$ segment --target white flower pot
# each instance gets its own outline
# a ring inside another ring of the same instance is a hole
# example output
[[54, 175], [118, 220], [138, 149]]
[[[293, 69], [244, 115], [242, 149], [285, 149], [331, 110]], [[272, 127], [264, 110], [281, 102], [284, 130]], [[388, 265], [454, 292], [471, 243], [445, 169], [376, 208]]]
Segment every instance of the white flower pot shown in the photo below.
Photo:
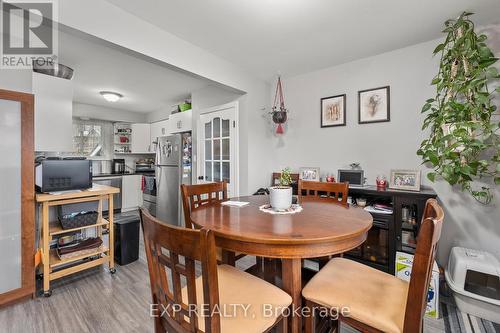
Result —
[[290, 208], [292, 204], [292, 187], [269, 187], [270, 195], [270, 204], [273, 209], [278, 210], [285, 210]]

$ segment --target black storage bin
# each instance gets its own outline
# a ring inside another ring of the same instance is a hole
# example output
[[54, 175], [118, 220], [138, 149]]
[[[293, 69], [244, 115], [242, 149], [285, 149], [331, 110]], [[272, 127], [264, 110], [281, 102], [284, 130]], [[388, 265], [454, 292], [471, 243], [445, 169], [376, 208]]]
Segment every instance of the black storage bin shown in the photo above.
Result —
[[57, 207], [58, 219], [60, 221], [62, 229], [69, 229], [82, 227], [98, 223], [97, 222], [98, 216], [97, 209], [98, 211], [98, 202], [87, 202], [83, 203], [60, 205]]
[[120, 265], [126, 265], [139, 259], [139, 246], [140, 220], [138, 215], [117, 215], [114, 221], [115, 241], [115, 261]]

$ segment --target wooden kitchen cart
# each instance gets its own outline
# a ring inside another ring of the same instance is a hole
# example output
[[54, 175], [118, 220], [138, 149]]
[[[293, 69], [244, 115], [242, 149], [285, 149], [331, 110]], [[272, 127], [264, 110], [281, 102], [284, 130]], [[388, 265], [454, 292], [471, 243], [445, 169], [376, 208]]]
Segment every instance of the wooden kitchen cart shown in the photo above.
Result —
[[[84, 191], [78, 192], [58, 194], [36, 194], [36, 200], [41, 208], [41, 241], [39, 247], [39, 251], [41, 255], [41, 262], [43, 269], [43, 292], [46, 297], [51, 296], [50, 283], [51, 281], [86, 269], [108, 263], [110, 272], [115, 273], [114, 262], [114, 239], [113, 216], [113, 195], [119, 193], [120, 189], [113, 187], [94, 184], [92, 188]], [[102, 237], [103, 229], [107, 229], [109, 233], [108, 244], [103, 244], [93, 252], [88, 254], [67, 259], [60, 259], [55, 249], [50, 249], [50, 244], [53, 239], [61, 235], [95, 227], [97, 237]], [[61, 205], [87, 202], [98, 201], [98, 216], [97, 223], [82, 227], [70, 229], [63, 229], [58, 221], [50, 221], [49, 212], [49, 208]], [[109, 216], [105, 219], [102, 213], [103, 202], [108, 201]]]

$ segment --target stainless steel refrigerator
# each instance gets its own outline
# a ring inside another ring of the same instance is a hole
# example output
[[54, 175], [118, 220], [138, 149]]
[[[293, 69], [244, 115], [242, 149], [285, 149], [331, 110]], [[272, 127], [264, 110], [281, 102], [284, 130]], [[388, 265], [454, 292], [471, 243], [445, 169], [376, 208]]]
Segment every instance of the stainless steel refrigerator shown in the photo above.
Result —
[[156, 147], [155, 173], [157, 189], [157, 194], [156, 217], [160, 220], [169, 224], [178, 225], [184, 225], [182, 218], [182, 209], [180, 189], [180, 184], [191, 184], [192, 158], [191, 159], [192, 143], [191, 132], [187, 132], [164, 137], [159, 137]]

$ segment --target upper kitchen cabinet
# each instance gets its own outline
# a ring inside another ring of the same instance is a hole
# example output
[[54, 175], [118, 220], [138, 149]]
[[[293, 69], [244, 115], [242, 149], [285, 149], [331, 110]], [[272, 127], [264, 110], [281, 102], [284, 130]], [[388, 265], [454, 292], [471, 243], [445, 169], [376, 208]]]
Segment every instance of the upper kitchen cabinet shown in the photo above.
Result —
[[73, 97], [73, 85], [72, 81], [34, 72], [32, 79], [32, 87], [35, 98], [35, 151], [52, 151], [69, 152], [73, 151], [72, 109]]
[[148, 153], [153, 152], [153, 148], [151, 145], [151, 125], [147, 123], [135, 123], [131, 125], [132, 132], [131, 145], [131, 149], [132, 153]]
[[186, 111], [175, 113], [170, 115], [169, 122], [169, 132], [172, 133], [178, 133], [190, 131], [192, 130], [192, 110], [188, 110]]
[[151, 123], [151, 142], [152, 148], [156, 142], [158, 137], [167, 136], [169, 135], [169, 127], [168, 129], [169, 124], [169, 120], [162, 120], [164, 121], [160, 121]]

